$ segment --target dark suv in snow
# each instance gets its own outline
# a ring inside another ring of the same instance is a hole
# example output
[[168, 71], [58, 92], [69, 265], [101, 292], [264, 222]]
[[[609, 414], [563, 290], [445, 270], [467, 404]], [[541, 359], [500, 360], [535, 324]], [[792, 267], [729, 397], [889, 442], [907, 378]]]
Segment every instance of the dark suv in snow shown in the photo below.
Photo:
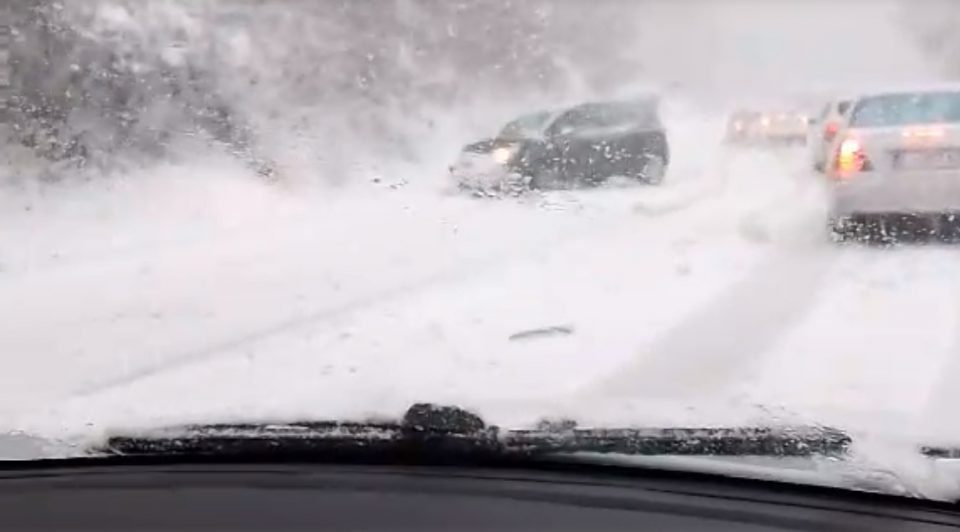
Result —
[[466, 146], [459, 161], [451, 169], [460, 186], [466, 188], [529, 186], [533, 188], [561, 188], [596, 185], [614, 176], [622, 176], [657, 185], [664, 179], [670, 157], [667, 135], [659, 116], [658, 101], [654, 98], [634, 100], [584, 103], [558, 111], [541, 111], [520, 117], [506, 125], [496, 137]]

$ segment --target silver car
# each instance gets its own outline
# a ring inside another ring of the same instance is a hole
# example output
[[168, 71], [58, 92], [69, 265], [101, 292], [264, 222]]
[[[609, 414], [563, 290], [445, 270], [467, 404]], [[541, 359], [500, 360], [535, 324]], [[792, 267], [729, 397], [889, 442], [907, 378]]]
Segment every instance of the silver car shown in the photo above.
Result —
[[942, 220], [951, 220], [960, 213], [960, 87], [950, 87], [876, 93], [857, 98], [845, 119], [844, 124], [831, 144], [827, 172], [830, 179], [831, 213], [830, 222], [834, 235], [843, 239], [866, 224], [877, 225], [885, 232], [889, 223], [907, 218], [934, 223], [931, 229], [937, 229]]

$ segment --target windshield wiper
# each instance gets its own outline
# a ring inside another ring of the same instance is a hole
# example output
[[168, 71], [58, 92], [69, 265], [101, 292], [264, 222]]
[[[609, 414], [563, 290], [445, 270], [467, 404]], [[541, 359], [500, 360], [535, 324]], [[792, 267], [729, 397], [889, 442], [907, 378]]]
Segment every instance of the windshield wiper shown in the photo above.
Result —
[[920, 452], [925, 457], [937, 459], [948, 459], [953, 460], [960, 459], [960, 447], [956, 447], [933, 445], [921, 445]]
[[400, 421], [363, 423], [339, 422], [315, 422], [280, 424], [228, 424], [176, 427], [133, 435], [112, 437], [92, 454], [143, 457], [205, 457], [222, 459], [293, 458], [338, 461], [377, 461], [426, 463], [491, 459], [532, 458], [565, 453], [609, 453], [650, 456], [768, 456], [777, 457], [842, 456], [852, 441], [843, 431], [824, 427], [728, 428], [652, 428], [596, 429], [578, 428], [574, 422], [545, 422], [531, 430], [508, 430], [486, 425], [479, 416], [457, 407], [418, 404], [411, 407]]

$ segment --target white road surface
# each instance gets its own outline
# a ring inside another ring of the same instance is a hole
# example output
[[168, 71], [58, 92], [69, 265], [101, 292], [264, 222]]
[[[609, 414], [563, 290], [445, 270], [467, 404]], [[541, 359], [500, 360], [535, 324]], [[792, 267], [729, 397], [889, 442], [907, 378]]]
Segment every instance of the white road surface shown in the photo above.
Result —
[[862, 434], [960, 441], [960, 428], [952, 422], [960, 364], [960, 249], [927, 244], [887, 249], [832, 245], [824, 239], [822, 185], [805, 168], [802, 152], [727, 150], [718, 146], [708, 130], [675, 139], [677, 151], [700, 150], [700, 157], [676, 165], [663, 188], [627, 186], [485, 202], [445, 194], [435, 186], [392, 188], [377, 185], [298, 193], [251, 184], [217, 161], [208, 167], [172, 168], [111, 188], [63, 190], [41, 200], [22, 195], [4, 198], [0, 282], [0, 427], [54, 437], [191, 421], [268, 420], [396, 415], [415, 401], [451, 402], [475, 409], [496, 423], [522, 425], [546, 416], [574, 416], [585, 424], [660, 425], [803, 421], [841, 426]]

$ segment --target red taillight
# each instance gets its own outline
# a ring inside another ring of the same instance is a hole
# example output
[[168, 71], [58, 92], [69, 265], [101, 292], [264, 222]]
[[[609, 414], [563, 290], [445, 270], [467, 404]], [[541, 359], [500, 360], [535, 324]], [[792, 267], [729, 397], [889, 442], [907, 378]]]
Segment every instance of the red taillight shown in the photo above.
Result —
[[826, 141], [832, 141], [835, 136], [839, 130], [839, 124], [835, 122], [829, 122], [825, 127], [824, 131], [823, 136]]
[[835, 166], [836, 170], [836, 177], [841, 178], [845, 178], [850, 176], [865, 169], [866, 163], [866, 159], [862, 144], [857, 138], [852, 137], [848, 137], [841, 142], [837, 151]]

